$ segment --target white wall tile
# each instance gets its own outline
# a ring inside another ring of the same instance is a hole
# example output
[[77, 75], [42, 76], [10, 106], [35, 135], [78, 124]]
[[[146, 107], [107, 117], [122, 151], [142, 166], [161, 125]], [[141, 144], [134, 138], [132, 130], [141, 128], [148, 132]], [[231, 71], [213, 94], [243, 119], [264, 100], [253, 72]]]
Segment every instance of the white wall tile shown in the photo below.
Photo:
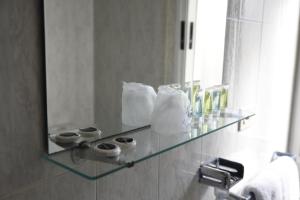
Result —
[[242, 19], [249, 20], [259, 21], [261, 22], [263, 17], [264, 7], [264, 0], [244, 0], [241, 7], [241, 14], [240, 18]]

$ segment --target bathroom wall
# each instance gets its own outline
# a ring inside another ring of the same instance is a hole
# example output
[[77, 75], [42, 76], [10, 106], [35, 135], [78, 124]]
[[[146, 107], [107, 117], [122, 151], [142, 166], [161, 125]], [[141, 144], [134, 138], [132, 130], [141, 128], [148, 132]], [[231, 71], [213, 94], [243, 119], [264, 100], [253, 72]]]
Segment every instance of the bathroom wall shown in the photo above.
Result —
[[[45, 119], [46, 113], [45, 101], [44, 74], [45, 67], [43, 50], [42, 11], [42, 1], [34, 0], [21, 1], [15, 0], [1, 0], [0, 5], [0, 132], [2, 138], [0, 142], [0, 200], [38, 200], [42, 199], [63, 200], [77, 200], [158, 199], [162, 200], [179, 199], [213, 199], [212, 189], [197, 183], [196, 171], [201, 161], [213, 156], [233, 157], [238, 160], [248, 160], [252, 163], [245, 162], [247, 176], [269, 161], [268, 152], [277, 149], [285, 149], [285, 121], [281, 127], [282, 133], [273, 132], [270, 128], [274, 122], [269, 120], [270, 111], [276, 108], [269, 106], [269, 92], [273, 95], [278, 91], [268, 91], [273, 85], [278, 83], [282, 75], [286, 78], [283, 84], [288, 92], [290, 87], [289, 76], [291, 70], [289, 66], [284, 65], [288, 73], [281, 73], [282, 65], [276, 65], [279, 56], [271, 51], [282, 46], [277, 43], [278, 39], [283, 37], [274, 34], [282, 24], [272, 23], [267, 23], [267, 16], [272, 19], [283, 11], [285, 3], [295, 1], [279, 0], [230, 0], [227, 22], [225, 68], [224, 81], [237, 84], [233, 87], [232, 104], [241, 107], [254, 108], [257, 112], [256, 120], [253, 127], [241, 133], [237, 133], [234, 127], [210, 135], [202, 139], [183, 146], [137, 165], [133, 168], [121, 171], [97, 181], [88, 181], [51, 164], [42, 159], [46, 129]], [[282, 107], [281, 119], [285, 119], [289, 104]], [[272, 142], [268, 145], [272, 138], [277, 138], [278, 133], [282, 138], [282, 143]], [[96, 169], [91, 166], [85, 166], [93, 173]], [[269, 83], [262, 80], [272, 78]], [[260, 111], [260, 107], [264, 108], [264, 112]], [[276, 121], [276, 125], [281, 124]], [[274, 137], [269, 136], [274, 133]]]
[[[237, 145], [245, 158], [249, 157], [247, 164], [249, 169], [246, 175], [251, 174], [265, 164], [269, 162], [271, 156], [274, 151], [286, 151], [288, 142], [292, 96], [293, 90], [294, 66], [297, 41], [297, 34], [299, 15], [299, 2], [291, 0], [266, 0], [262, 1], [232, 0], [230, 4], [227, 20], [226, 54], [225, 55], [223, 82], [230, 83], [232, 86], [231, 102], [234, 107], [254, 110], [256, 115], [251, 124], [251, 128], [244, 131], [240, 134]], [[257, 161], [257, 163], [253, 163], [251, 158]]]
[[291, 0], [290, 1], [278, 0], [275, 1], [269, 0], [263, 1], [233, 1], [231, 10], [235, 10], [240, 5], [241, 9], [228, 17], [228, 25], [227, 32], [231, 39], [227, 39], [227, 47], [230, 49], [225, 60], [225, 66], [227, 73], [224, 74], [224, 82], [228, 82], [232, 84], [233, 88], [232, 102], [235, 107], [254, 110], [257, 115], [252, 130], [247, 131], [245, 135], [254, 138], [265, 140], [270, 151], [276, 150], [281, 151], [286, 151], [287, 145], [293, 86], [294, 67], [297, 39], [297, 35], [299, 12], [299, 2]]
[[245, 179], [232, 190], [237, 191], [259, 170], [270, 162], [273, 151], [286, 151], [287, 147], [293, 87], [294, 66], [297, 40], [297, 34], [299, 15], [299, 2], [292, 0], [256, 0], [230, 0], [228, 5], [223, 82], [231, 85], [231, 99], [230, 103], [232, 107], [253, 110], [256, 114], [252, 121], [250, 128], [238, 133], [235, 127], [205, 137], [200, 141], [182, 147], [171, 153], [160, 156], [159, 165], [159, 199], [200, 199], [213, 199], [213, 189], [198, 185], [197, 179], [194, 175], [200, 160], [205, 160], [209, 157], [219, 156], [242, 162], [245, 166]]
[[45, 80], [44, 73], [45, 69], [43, 43], [43, 22], [42, 1], [38, 0], [29, 0], [25, 1], [15, 0], [2, 0], [0, 4], [0, 68], [0, 134], [2, 138], [0, 142], [0, 199], [22, 200], [73, 199], [95, 199], [95, 183], [86, 181], [54, 166], [42, 159], [42, 156], [45, 151], [46, 122], [45, 91]]
[[[232, 87], [231, 103], [234, 107], [254, 110], [256, 115], [251, 124], [251, 128], [246, 130], [239, 136], [238, 145], [244, 157], [247, 170], [246, 177], [269, 162], [271, 156], [274, 151], [286, 151], [288, 143], [290, 120], [291, 107], [295, 66], [294, 64], [296, 56], [297, 35], [299, 16], [299, 2], [291, 0], [287, 1], [283, 0], [245, 1], [236, 1], [232, 0], [229, 14], [227, 18], [227, 39], [225, 60], [223, 82], [231, 83]], [[258, 161], [254, 164], [252, 160]]]

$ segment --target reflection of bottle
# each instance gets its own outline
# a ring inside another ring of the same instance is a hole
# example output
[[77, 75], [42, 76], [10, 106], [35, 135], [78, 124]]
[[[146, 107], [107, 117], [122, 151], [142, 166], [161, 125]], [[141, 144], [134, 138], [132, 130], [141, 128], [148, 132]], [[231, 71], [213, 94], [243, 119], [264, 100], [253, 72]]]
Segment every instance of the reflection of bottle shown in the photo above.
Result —
[[204, 93], [201, 89], [197, 96], [195, 102], [194, 111], [194, 115], [197, 117], [202, 117], [203, 111], [203, 99]]
[[202, 127], [202, 133], [204, 134], [208, 132], [209, 130], [208, 123], [207, 122], [203, 122], [202, 125], [201, 129]]
[[210, 89], [206, 89], [204, 93], [204, 107], [203, 111], [205, 116], [207, 117], [208, 116], [212, 113], [212, 90]]
[[192, 89], [191, 84], [192, 86], [191, 82], [186, 82], [182, 90], [184, 91], [184, 92], [187, 96], [190, 103], [189, 104], [187, 112], [188, 112], [188, 116], [191, 117], [192, 115], [192, 104], [191, 106], [192, 100]]
[[219, 116], [220, 106], [220, 94], [221, 92], [220, 87], [216, 86], [217, 87], [214, 87], [212, 94], [213, 94], [212, 97], [213, 101], [212, 99], [212, 105], [213, 115], [215, 116]]
[[203, 96], [203, 92], [201, 91], [200, 82], [201, 81], [196, 81], [193, 83], [192, 94], [192, 102], [193, 116], [197, 118], [201, 117], [202, 116], [202, 112]]
[[227, 108], [228, 104], [228, 94], [229, 86], [227, 85], [223, 85], [222, 87], [221, 85], [220, 98], [220, 110], [223, 111]]
[[195, 81], [193, 82], [192, 93], [192, 105], [194, 106], [196, 100], [196, 96], [197, 97], [200, 90], [200, 81]]
[[184, 87], [183, 90], [187, 95], [189, 100], [190, 100], [191, 104], [192, 102], [192, 93], [191, 82], [186, 82]]

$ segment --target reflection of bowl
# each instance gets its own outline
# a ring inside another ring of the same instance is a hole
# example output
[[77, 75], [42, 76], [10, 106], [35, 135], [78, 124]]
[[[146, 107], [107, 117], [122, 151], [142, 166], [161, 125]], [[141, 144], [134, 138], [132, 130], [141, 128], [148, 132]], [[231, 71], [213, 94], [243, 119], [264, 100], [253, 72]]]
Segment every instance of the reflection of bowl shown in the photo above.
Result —
[[114, 138], [113, 141], [122, 148], [134, 148], [136, 145], [136, 140], [134, 138], [126, 137], [117, 137], [119, 138]]
[[87, 138], [92, 137], [96, 137], [100, 135], [101, 133], [102, 132], [98, 129], [94, 127], [89, 127], [87, 128], [83, 128], [79, 129], [79, 132], [82, 137], [89, 137]]
[[120, 147], [118, 145], [111, 143], [100, 143], [102, 144], [97, 144], [94, 148], [94, 149], [99, 156], [110, 157], [116, 157], [120, 155], [121, 151]]
[[61, 132], [63, 133], [59, 133], [55, 135], [55, 139], [57, 143], [67, 144], [71, 143], [75, 143], [76, 141], [80, 139], [80, 134], [73, 132]]

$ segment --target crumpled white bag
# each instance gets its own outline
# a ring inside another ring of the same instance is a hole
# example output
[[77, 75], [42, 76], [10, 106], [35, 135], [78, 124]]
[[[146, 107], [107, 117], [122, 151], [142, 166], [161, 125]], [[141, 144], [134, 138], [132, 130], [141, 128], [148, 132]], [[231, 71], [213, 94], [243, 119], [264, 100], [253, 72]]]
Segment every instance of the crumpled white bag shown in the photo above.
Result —
[[157, 95], [155, 91], [151, 86], [145, 85], [141, 83], [129, 82], [131, 83], [123, 82], [122, 103], [122, 123], [129, 126], [142, 126], [149, 125], [151, 121], [151, 118], [154, 107], [155, 100]]
[[178, 90], [167, 86], [160, 86], [158, 90], [158, 94], [156, 100], [154, 110], [152, 116], [151, 126], [154, 131], [158, 133], [167, 134], [173, 134], [185, 132], [189, 131], [191, 119], [189, 115], [190, 102], [187, 95], [182, 90]]

